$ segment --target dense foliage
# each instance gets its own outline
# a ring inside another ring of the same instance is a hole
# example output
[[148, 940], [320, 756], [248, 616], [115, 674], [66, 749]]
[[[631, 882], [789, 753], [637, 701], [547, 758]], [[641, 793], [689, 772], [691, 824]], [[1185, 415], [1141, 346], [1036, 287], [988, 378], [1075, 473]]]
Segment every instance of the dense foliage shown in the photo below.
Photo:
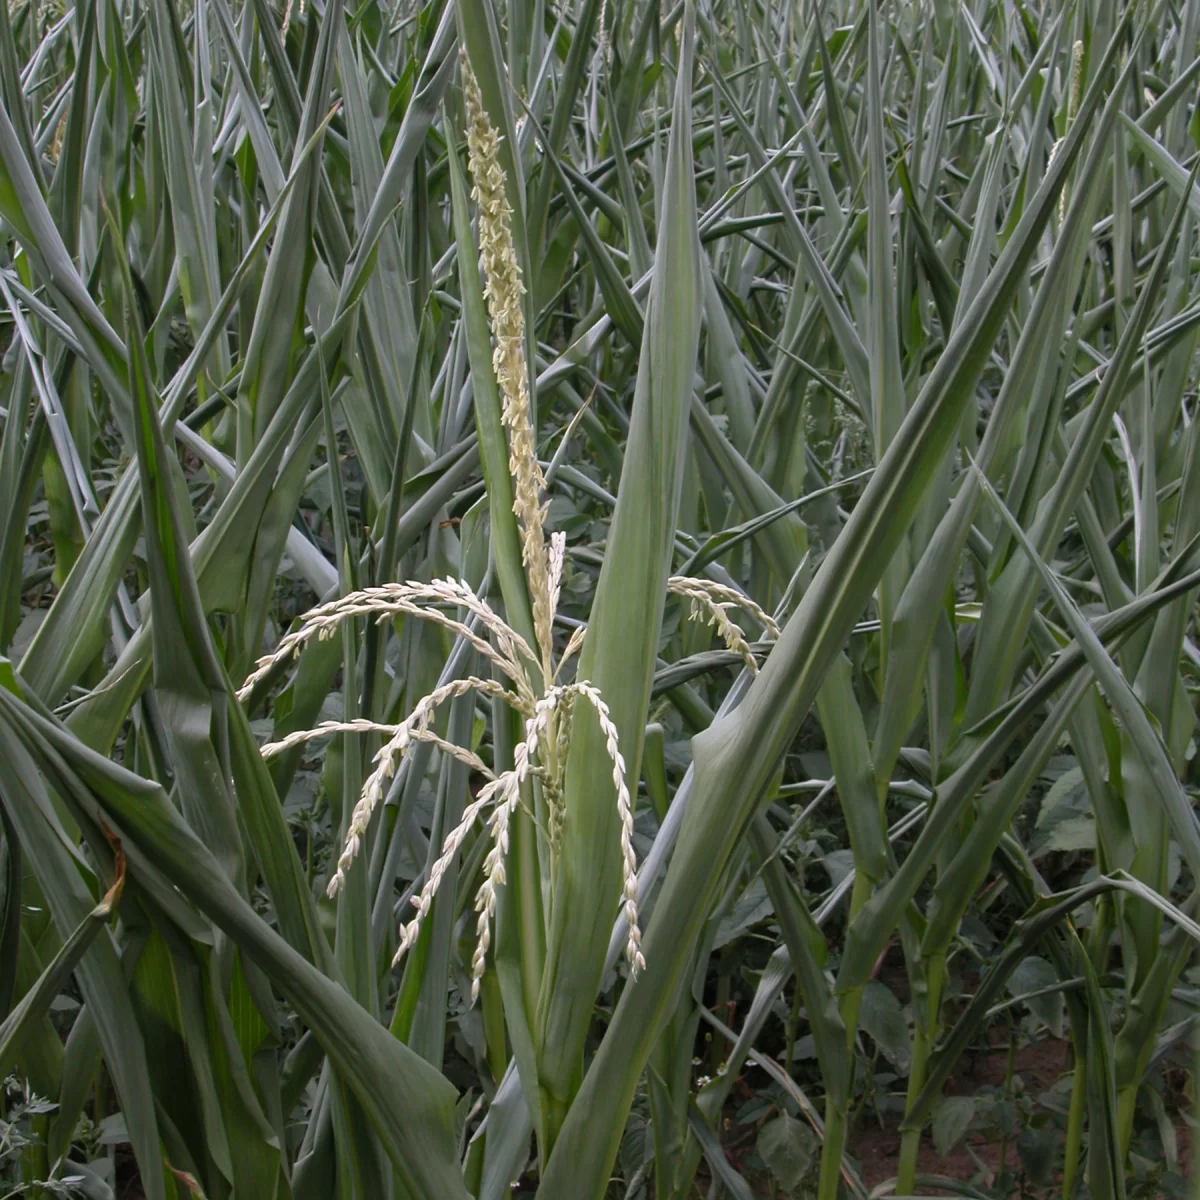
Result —
[[[569, 0], [362, 0], [5, 0], [0, 33], [0, 1078], [0, 1196], [476, 1199], [813, 1195], [915, 1194], [950, 1176], [963, 1195], [1190, 1195], [1185, 1175], [1199, 1048], [1196, 597], [1200, 586], [1199, 0], [803, 0]], [[898, 1146], [878, 1171], [867, 1153], [879, 1128]]]

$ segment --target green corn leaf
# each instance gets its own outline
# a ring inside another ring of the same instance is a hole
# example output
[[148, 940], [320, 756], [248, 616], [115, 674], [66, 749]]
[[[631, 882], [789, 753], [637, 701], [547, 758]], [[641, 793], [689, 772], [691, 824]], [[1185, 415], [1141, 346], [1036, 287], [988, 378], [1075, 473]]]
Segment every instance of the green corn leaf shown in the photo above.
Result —
[[[147, 854], [169, 871], [182, 893], [222, 929], [297, 1007], [367, 1114], [403, 1182], [415, 1196], [467, 1198], [454, 1152], [453, 1123], [454, 1090], [440, 1075], [400, 1043], [349, 998], [342, 985], [316, 970], [265, 924], [221, 874], [215, 859], [186, 825], [158, 786], [131, 774], [88, 749], [65, 730], [5, 696], [0, 696], [0, 732], [16, 748], [29, 743], [44, 768], [57, 761], [76, 778], [74, 786], [89, 807], [90, 819], [108, 819], [125, 845]], [[21, 748], [33, 777], [37, 778], [33, 759]]]
[[[77, 966], [96, 936], [111, 919], [124, 884], [124, 865], [122, 857], [117, 857], [118, 874], [113, 884], [84, 920], [64, 941], [60, 950], [32, 987], [28, 989], [0, 1024], [0, 1062], [8, 1063], [14, 1048], [33, 1033], [34, 1025], [44, 1017], [52, 1002], [73, 974]], [[15, 849], [13, 838], [9, 831], [13, 829], [5, 812], [6, 835], [11, 855]]]
[[[637, 986], [626, 990], [552, 1154], [543, 1187], [570, 1176], [583, 1195], [601, 1195], [640, 1068], [675, 993], [681, 967], [680, 947], [690, 945], [711, 889], [729, 855], [731, 825], [740, 829], [751, 815], [771, 773], [811, 703], [827, 669], [889, 561], [897, 533], [907, 527], [929, 480], [928, 466], [951, 444], [965, 400], [1000, 327], [1036, 242], [1057, 201], [1057, 192], [1082, 145], [1083, 133], [1099, 105], [1101, 86], [1093, 83], [1081, 105], [1079, 117], [988, 280], [948, 344], [850, 518], [740, 707], [695, 740], [696, 786], [683, 831], [645, 940], [648, 964], [657, 957]], [[601, 1129], [595, 1116], [584, 1129], [582, 1111], [614, 1115]], [[1108, 45], [1101, 74], [1107, 72], [1118, 52], [1115, 40]]]
[[[96, 1032], [114, 1082], [149, 1200], [165, 1200], [155, 1103], [151, 1092], [145, 1047], [112, 941], [100, 936], [92, 941], [76, 964], [76, 978], [87, 1005], [94, 1015]], [[0, 799], [28, 855], [65, 946], [96, 907], [78, 861], [66, 848], [54, 828], [53, 804], [32, 756], [14, 729], [6, 723], [0, 729], [0, 740], [7, 768], [0, 786]], [[8, 692], [3, 692], [2, 705], [22, 703]]]
[[[659, 239], [620, 489], [578, 671], [597, 688], [608, 703], [629, 777], [637, 779], [667, 577], [674, 543], [702, 306], [688, 95], [692, 69], [692, 17], [686, 9], [668, 155], [667, 184]], [[586, 706], [577, 706], [566, 772], [562, 886], [556, 898], [538, 1016], [539, 1080], [555, 1125], [562, 1119], [578, 1085], [582, 1051], [619, 897], [620, 876], [617, 814], [611, 787], [597, 783], [612, 770], [598, 724]]]
[[1154, 785], [1154, 792], [1193, 871], [1200, 877], [1200, 833], [1191, 804], [1178, 779], [1160, 734], [1154, 727], [1142, 703], [1104, 648], [1096, 634], [1036, 550], [1032, 542], [1008, 511], [990, 484], [979, 472], [979, 484], [1005, 520], [1024, 552], [1030, 559], [1066, 622], [1100, 685], [1136, 749]]

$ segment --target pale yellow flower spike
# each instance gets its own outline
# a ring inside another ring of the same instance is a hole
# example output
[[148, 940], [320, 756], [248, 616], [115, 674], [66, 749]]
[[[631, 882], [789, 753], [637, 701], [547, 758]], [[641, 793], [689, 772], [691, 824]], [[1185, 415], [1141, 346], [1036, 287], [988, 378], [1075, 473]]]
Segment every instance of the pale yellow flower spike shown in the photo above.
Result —
[[437, 708], [450, 699], [475, 692], [508, 700], [519, 708], [519, 701], [496, 682], [468, 676], [437, 688], [422, 699], [405, 720], [393, 730], [389, 739], [375, 756], [375, 767], [364, 785], [362, 793], [352, 814], [343, 851], [326, 892], [332, 899], [344, 884], [345, 874], [357, 855], [374, 811], [383, 800], [388, 782], [394, 774], [399, 760], [413, 741], [431, 741], [447, 753], [486, 775], [492, 774], [476, 756], [442, 739], [428, 729]]
[[[301, 626], [285, 635], [273, 652], [262, 657], [235, 696], [243, 702], [274, 666], [303, 649], [309, 641], [332, 636], [343, 621], [367, 615], [381, 621], [400, 614], [434, 622], [465, 639], [514, 683], [523, 700], [531, 707], [534, 697], [523, 661], [537, 662], [532, 650], [520, 635], [510, 628], [465, 581], [447, 578], [443, 580], [387, 584], [358, 591], [314, 608], [304, 615]], [[495, 638], [496, 646], [455, 618], [439, 610], [437, 606], [466, 608]]]
[[[328, 884], [328, 895], [336, 896], [361, 848], [371, 820], [402, 757], [414, 742], [430, 743], [488, 780], [444, 840], [425, 882], [412, 901], [416, 912], [401, 928], [393, 965], [414, 945], [440, 884], [476, 822], [486, 818], [491, 845], [483, 864], [483, 880], [476, 894], [477, 942], [471, 963], [472, 1003], [477, 998], [489, 951], [499, 888], [504, 884], [510, 821], [520, 801], [522, 787], [533, 773], [540, 775], [558, 845], [565, 815], [561, 807], [562, 781], [571, 729], [570, 702], [579, 696], [596, 712], [611, 765], [620, 830], [623, 911], [629, 926], [626, 951], [632, 978], [644, 969], [637, 905], [637, 865], [633, 842], [633, 806], [615, 726], [599, 690], [583, 679], [568, 685], [557, 684], [551, 633], [566, 562], [566, 534], [545, 535], [544, 479], [536, 454], [528, 380], [522, 300], [524, 288], [511, 234], [511, 213], [498, 154], [499, 136], [489, 119], [465, 50], [461, 52], [470, 168], [479, 212], [479, 236], [493, 340], [493, 365], [502, 394], [502, 419], [507, 431], [510, 467], [537, 644], [536, 651], [462, 580], [399, 583], [367, 588], [315, 608], [258, 663], [237, 694], [243, 701], [275, 668], [314, 639], [331, 637], [344, 621], [366, 616], [382, 622], [399, 615], [432, 621], [469, 643], [514, 689], [497, 680], [471, 676], [449, 682], [422, 698], [399, 726], [362, 719], [324, 723], [261, 748], [267, 758], [318, 737], [336, 733], [373, 732], [387, 736], [351, 816], [343, 850]], [[525, 718], [525, 738], [513, 750], [513, 767], [496, 777], [474, 752], [443, 739], [431, 727], [436, 710], [443, 702], [471, 693], [505, 700]], [[741, 594], [706, 581], [674, 580], [682, 593], [703, 600], [726, 626], [725, 607], [738, 603], [775, 634], [773, 623]], [[558, 669], [580, 649], [585, 629], [580, 625], [569, 640]], [[482, 628], [474, 628], [443, 609], [464, 609]], [[541, 665], [542, 680], [531, 679], [531, 665]]]
[[637, 898], [638, 894], [636, 855], [632, 845], [633, 829], [633, 808], [625, 777], [625, 761], [619, 749], [617, 730], [610, 717], [609, 710], [599, 691], [586, 681], [578, 681], [569, 689], [584, 698], [595, 711], [612, 765], [612, 778], [616, 792], [622, 859], [622, 889], [624, 913], [628, 926], [626, 955], [633, 979], [647, 966], [641, 950], [641, 933], [638, 919]]
[[[1066, 125], [1064, 136], [1055, 142], [1050, 152], [1047, 169], [1052, 166], [1065, 140], [1065, 133], [1069, 131], [1079, 107], [1081, 93], [1084, 46], [1082, 41], [1076, 40], [1072, 47], [1071, 78]], [[1058, 215], [1059, 226], [1065, 221], [1069, 186], [1065, 182], [1059, 198]]]
[[514, 509], [522, 532], [522, 555], [528, 579], [534, 625], [547, 681], [551, 676], [551, 627], [553, 615], [549, 558], [544, 532], [545, 509], [540, 498], [546, 484], [537, 457], [530, 408], [522, 301], [524, 287], [511, 233], [512, 215], [505, 188], [505, 175], [497, 154], [500, 138], [487, 113], [465, 48], [460, 52], [467, 117], [468, 159], [474, 186], [472, 194], [479, 207], [479, 238], [485, 278], [485, 293], [494, 338], [493, 365], [502, 395], [502, 417], [508, 432], [511, 474], [514, 481]]
[[780, 630], [775, 621], [749, 597], [737, 590], [707, 579], [673, 575], [667, 582], [667, 592], [685, 597], [691, 601], [691, 617], [701, 619], [707, 614], [707, 624], [714, 625], [728, 648], [741, 656], [751, 674], [757, 674], [757, 663], [738, 626], [729, 618], [727, 609], [737, 606], [747, 613], [773, 638], [778, 638]]

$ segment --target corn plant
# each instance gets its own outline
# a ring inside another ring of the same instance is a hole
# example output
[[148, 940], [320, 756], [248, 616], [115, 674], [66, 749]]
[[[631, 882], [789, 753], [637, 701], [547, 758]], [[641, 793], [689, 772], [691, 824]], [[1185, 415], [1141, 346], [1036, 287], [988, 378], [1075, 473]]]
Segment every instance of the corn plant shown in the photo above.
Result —
[[[13, 1194], [172, 1197], [644, 1197], [867, 1194], [856, 1141], [881, 1086], [901, 1113], [894, 1193], [920, 1194], [922, 1136], [947, 1141], [947, 1080], [999, 1019], [1062, 1033], [1070, 1049], [1055, 1166], [1063, 1196], [1119, 1197], [1146, 1185], [1146, 1142], [1176, 1156], [1162, 1064], [1194, 1070], [1200, 833], [1194, 813], [1200, 512], [1197, 404], [1200, 3], [977, 0], [710, 3], [270, 0], [10, 0], [0, 8], [0, 946], [0, 1180]], [[737, 1084], [767, 1096], [753, 1156], [726, 1153]], [[983, 1180], [994, 1196], [1026, 1187], [1002, 1167]]]

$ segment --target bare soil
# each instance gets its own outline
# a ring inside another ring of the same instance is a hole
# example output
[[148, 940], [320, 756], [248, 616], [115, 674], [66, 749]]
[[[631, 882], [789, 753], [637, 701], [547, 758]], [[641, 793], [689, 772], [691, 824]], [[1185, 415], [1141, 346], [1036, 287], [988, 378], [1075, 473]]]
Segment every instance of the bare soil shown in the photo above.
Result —
[[[979, 1173], [979, 1161], [994, 1175], [1000, 1165], [1000, 1144], [971, 1133], [944, 1158], [937, 1154], [928, 1131], [923, 1137], [918, 1159], [918, 1174], [938, 1175], [962, 1181], [969, 1180]], [[851, 1153], [860, 1161], [862, 1178], [870, 1189], [896, 1176], [898, 1170], [900, 1145], [899, 1117], [862, 1128], [851, 1146]], [[1069, 1067], [1069, 1047], [1066, 1041], [1048, 1039], [1017, 1049], [1013, 1073], [1020, 1078], [1026, 1092], [1035, 1096], [1049, 1089]], [[964, 1057], [946, 1086], [946, 1094], [971, 1096], [981, 1088], [1003, 1086], [1008, 1062], [1008, 1048], [997, 1044], [986, 1054]], [[1008, 1166], [1017, 1167], [1016, 1143], [1009, 1143]]]

